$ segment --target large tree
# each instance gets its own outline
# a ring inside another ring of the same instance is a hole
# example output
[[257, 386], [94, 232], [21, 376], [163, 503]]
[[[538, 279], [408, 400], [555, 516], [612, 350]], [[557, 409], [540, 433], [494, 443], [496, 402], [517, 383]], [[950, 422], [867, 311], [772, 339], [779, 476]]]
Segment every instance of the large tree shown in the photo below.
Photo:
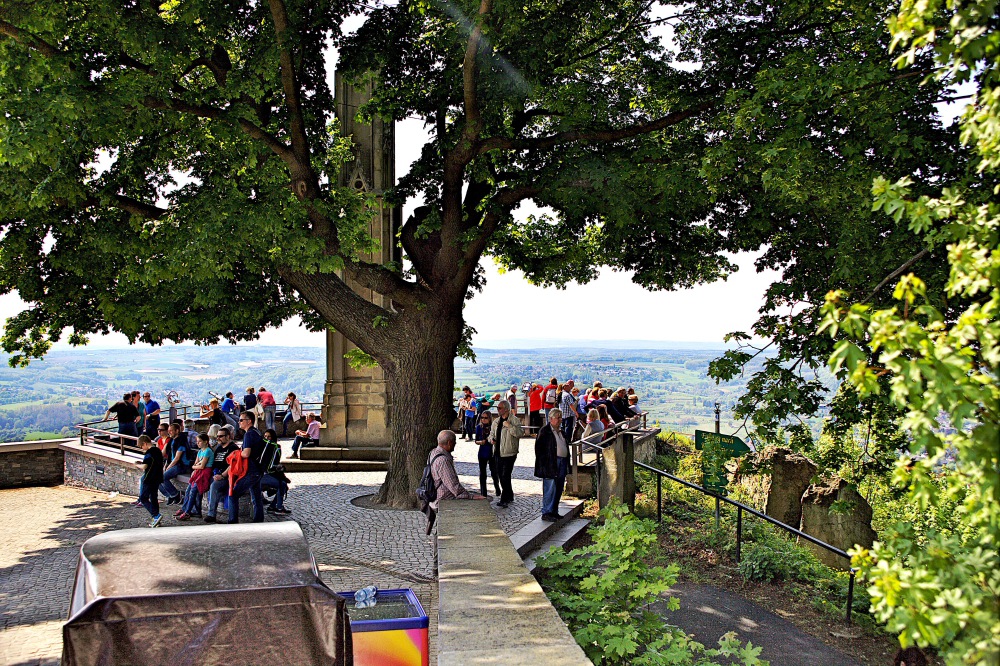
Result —
[[[462, 304], [481, 283], [480, 259], [489, 254], [542, 284], [591, 279], [598, 264], [635, 272], [635, 282], [652, 289], [678, 288], [718, 278], [733, 270], [725, 252], [770, 245], [772, 253], [792, 253], [820, 242], [828, 253], [858, 252], [858, 272], [882, 277], [914, 236], [904, 228], [867, 230], [870, 204], [861, 198], [875, 173], [911, 174], [916, 182], [940, 178], [933, 155], [941, 144], [932, 105], [941, 88], [892, 71], [882, 21], [890, 8], [885, 3], [850, 0], [838, 3], [701, 0], [679, 7], [642, 0], [480, 0], [375, 2], [289, 0], [249, 3], [214, 0], [147, 2], [0, 0], [0, 292], [17, 290], [30, 308], [8, 321], [3, 343], [17, 361], [42, 354], [68, 328], [72, 340], [114, 329], [141, 341], [246, 339], [295, 314], [344, 333], [383, 368], [388, 378], [391, 455], [382, 501], [409, 505], [435, 431], [450, 422], [454, 356], [468, 340]], [[415, 116], [428, 124], [432, 137], [390, 198], [397, 206], [415, 197], [421, 204], [400, 228], [403, 265], [379, 267], [358, 258], [376, 242], [365, 234], [368, 199], [335, 184], [349, 152], [334, 123], [325, 54], [337, 45], [344, 70], [357, 84], [372, 83], [374, 96], [362, 113], [394, 120]], [[512, 328], [546, 315], [500, 300], [493, 314]], [[392, 307], [380, 308], [355, 294], [349, 281], [387, 296]], [[530, 201], [546, 212], [516, 223], [513, 211]], [[837, 222], [852, 214], [864, 233], [851, 240]], [[365, 21], [353, 34], [341, 34], [344, 17], [361, 13]], [[802, 270], [830, 272], [829, 260]], [[602, 317], [599, 325], [629, 325]]]

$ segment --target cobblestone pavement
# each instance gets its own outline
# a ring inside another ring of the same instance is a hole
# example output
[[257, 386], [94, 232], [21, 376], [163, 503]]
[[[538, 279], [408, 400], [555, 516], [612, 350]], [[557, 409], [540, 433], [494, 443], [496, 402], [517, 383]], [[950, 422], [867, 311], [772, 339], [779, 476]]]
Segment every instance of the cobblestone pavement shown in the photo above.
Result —
[[[131, 506], [134, 498], [62, 486], [0, 490], [0, 664], [23, 666], [58, 664], [61, 653], [61, 626], [65, 619], [79, 547], [87, 538], [106, 531], [144, 526], [149, 518], [143, 508]], [[349, 500], [377, 491], [385, 472], [360, 473], [295, 473], [286, 504], [294, 511], [290, 517], [300, 524], [314, 552], [322, 580], [335, 591], [353, 590], [374, 583], [382, 589], [412, 587], [429, 615], [432, 664], [436, 656], [437, 593], [434, 537], [424, 536], [424, 516], [417, 511], [385, 511], [356, 507]], [[514, 475], [515, 503], [507, 509], [498, 509], [501, 526], [510, 535], [540, 513], [541, 483], [532, 476], [530, 447], [524, 446]], [[461, 481], [468, 489], [479, 490], [475, 446], [460, 441], [455, 457]], [[165, 516], [164, 525], [185, 525]], [[488, 489], [492, 494], [492, 480], [488, 480]]]

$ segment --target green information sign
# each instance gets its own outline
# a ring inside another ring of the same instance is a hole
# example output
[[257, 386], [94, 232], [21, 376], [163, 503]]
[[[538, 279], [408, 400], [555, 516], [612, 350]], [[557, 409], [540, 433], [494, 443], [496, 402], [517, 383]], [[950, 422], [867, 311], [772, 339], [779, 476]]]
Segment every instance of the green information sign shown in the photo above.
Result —
[[695, 449], [702, 451], [703, 487], [719, 495], [725, 495], [728, 481], [725, 464], [728, 460], [752, 451], [739, 437], [731, 435], [725, 435], [707, 431], [695, 430]]

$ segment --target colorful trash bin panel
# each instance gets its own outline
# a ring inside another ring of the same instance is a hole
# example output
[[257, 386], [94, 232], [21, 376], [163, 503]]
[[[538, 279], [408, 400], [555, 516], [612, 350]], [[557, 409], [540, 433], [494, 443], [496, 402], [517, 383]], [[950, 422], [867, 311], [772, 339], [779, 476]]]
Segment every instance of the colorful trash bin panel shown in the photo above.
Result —
[[411, 588], [400, 589], [380, 590], [376, 593], [374, 605], [357, 606], [354, 602], [354, 592], [339, 592], [340, 595], [348, 599], [347, 607], [353, 636], [354, 666], [429, 666], [428, 617]]

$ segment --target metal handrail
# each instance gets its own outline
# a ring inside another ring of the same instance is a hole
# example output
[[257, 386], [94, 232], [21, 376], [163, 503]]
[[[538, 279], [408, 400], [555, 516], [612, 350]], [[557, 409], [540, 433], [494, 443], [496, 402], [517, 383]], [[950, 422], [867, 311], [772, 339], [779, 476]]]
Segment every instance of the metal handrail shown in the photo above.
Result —
[[[741, 502], [714, 493], [703, 487], [687, 481], [658, 468], [637, 461], [633, 464], [657, 475], [657, 521], [662, 523], [662, 479], [666, 478], [722, 502], [735, 506], [737, 510], [737, 528], [736, 557], [737, 565], [741, 560], [742, 538], [742, 512], [745, 511], [753, 515], [779, 527], [815, 545], [846, 559], [850, 562], [851, 558], [846, 552], [751, 507]], [[846, 614], [846, 624], [851, 624], [854, 588], [857, 569], [850, 566]]]
[[[584, 452], [582, 447], [586, 446], [598, 453], [596, 462], [598, 475], [600, 474], [601, 454], [604, 448], [600, 444], [607, 441], [610, 434], [610, 440], [614, 441], [620, 433], [630, 428], [638, 426], [638, 420], [641, 416], [643, 430], [647, 428], [647, 412], [643, 412], [627, 420], [613, 424], [610, 428], [592, 434], [568, 444], [571, 455], [572, 481], [573, 492], [579, 492], [579, 464]], [[600, 442], [596, 443], [587, 440], [600, 436]]]

